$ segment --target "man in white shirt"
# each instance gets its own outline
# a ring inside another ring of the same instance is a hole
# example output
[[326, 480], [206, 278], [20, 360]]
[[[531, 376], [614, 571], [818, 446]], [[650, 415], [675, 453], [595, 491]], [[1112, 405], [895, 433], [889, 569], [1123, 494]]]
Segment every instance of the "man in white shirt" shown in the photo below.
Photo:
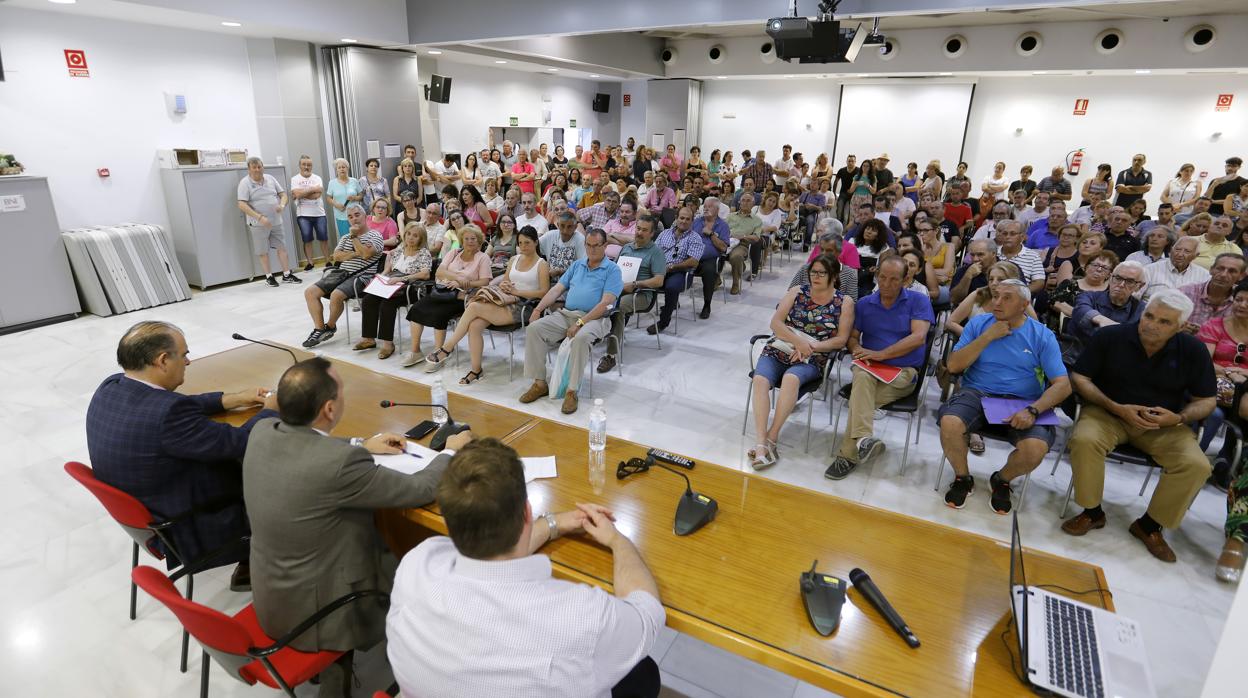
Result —
[[655, 176], [653, 170], [646, 170], [643, 175], [643, 182], [637, 189], [637, 197], [639, 201], [644, 201], [649, 193], [650, 189], [654, 187]]
[[1023, 246], [1024, 235], [1020, 223], [1011, 219], [996, 222], [996, 240], [999, 260], [1013, 262], [1021, 270], [1023, 277], [1034, 294], [1045, 288], [1046, 276], [1043, 261], [1036, 251]]
[[1033, 200], [1033, 206], [1017, 214], [1016, 218], [1025, 230], [1037, 219], [1048, 216], [1048, 208], [1050, 201], [1050, 193], [1041, 191], [1037, 193]]
[[1009, 185], [1009, 180], [1004, 174], [1006, 167], [1005, 162], [997, 162], [994, 166], [994, 171], [992, 175], [985, 178], [981, 184], [981, 188], [984, 193], [992, 195], [996, 201], [1004, 201], [1008, 200], [1007, 190]]
[[550, 225], [546, 218], [536, 211], [536, 197], [534, 193], [530, 192], [526, 192], [521, 195], [522, 212], [520, 216], [516, 216], [516, 229], [519, 230], [528, 225], [534, 226], [540, 236], [550, 229]]
[[1010, 192], [1011, 205], [1010, 209], [1012, 218], [1017, 219], [1030, 208], [1027, 199], [1027, 192], [1022, 189], [1016, 189]]
[[1093, 218], [1094, 208], [1106, 197], [1103, 192], [1093, 190], [1089, 192], [1088, 205], [1079, 207], [1075, 211], [1070, 217], [1070, 222], [1080, 225], [1084, 232], [1088, 231]]
[[[573, 511], [534, 517], [527, 495], [523, 466], [515, 450], [494, 439], [483, 439], [467, 444], [456, 453], [439, 483], [437, 497], [450, 537], [430, 537], [404, 556], [396, 574], [387, 621], [388, 658], [403, 695], [442, 698], [489, 696], [568, 698], [659, 695], [659, 668], [648, 656], [666, 616], [654, 579], [634, 544], [614, 527], [612, 512], [598, 505], [581, 504]], [[582, 533], [613, 552], [613, 593], [582, 584], [552, 578], [550, 558], [536, 552], [551, 539]]]
[[324, 204], [324, 190], [322, 178], [312, 172], [312, 159], [307, 155], [302, 155], [299, 160], [299, 172], [291, 178], [290, 188], [292, 197], [295, 201], [296, 222], [300, 229], [305, 255], [305, 271], [311, 271], [313, 267], [313, 238], [321, 242], [322, 257], [328, 262], [330, 255], [330, 247], [328, 241], [327, 222]]
[[795, 165], [794, 161], [791, 156], [792, 152], [792, 146], [786, 143], [782, 148], [782, 158], [778, 159], [773, 166], [774, 173], [773, 177], [778, 189], [782, 190], [789, 178], [793, 176], [800, 176], [800, 171]]
[[1184, 286], [1207, 283], [1211, 276], [1210, 272], [1201, 266], [1192, 263], [1198, 253], [1199, 237], [1187, 236], [1178, 239], [1171, 248], [1169, 258], [1147, 265], [1144, 274], [1144, 282], [1141, 288], [1142, 300], [1146, 301], [1154, 294], [1166, 288], [1178, 289]]

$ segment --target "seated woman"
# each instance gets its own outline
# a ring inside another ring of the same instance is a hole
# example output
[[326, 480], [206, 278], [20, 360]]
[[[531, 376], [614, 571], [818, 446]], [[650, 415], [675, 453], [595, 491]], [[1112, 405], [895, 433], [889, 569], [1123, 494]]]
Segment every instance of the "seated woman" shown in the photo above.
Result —
[[[1227, 514], [1225, 524], [1226, 539], [1215, 568], [1215, 578], [1222, 582], [1235, 583], [1240, 581], [1245, 564], [1245, 541], [1248, 541], [1248, 449], [1243, 449], [1238, 463], [1234, 464], [1235, 468], [1227, 488]], [[1241, 423], [1248, 419], [1248, 394], [1241, 389], [1236, 391], [1238, 398], [1237, 415]]]
[[1067, 280], [1082, 278], [1086, 265], [1104, 250], [1107, 240], [1103, 233], [1084, 233], [1081, 237], [1077, 246], [1078, 252], [1074, 257], [1069, 258], [1058, 266], [1057, 278], [1054, 288]]
[[462, 315], [452, 336], [432, 354], [426, 357], [426, 372], [435, 372], [446, 362], [464, 336], [468, 335], [472, 369], [459, 381], [459, 385], [468, 385], [482, 378], [483, 332], [490, 326], [521, 324], [526, 301], [541, 299], [550, 288], [548, 263], [538, 256], [539, 233], [531, 226], [526, 226], [516, 234], [518, 253], [512, 257], [504, 276], [494, 288], [500, 293], [478, 293], [473, 295]]
[[476, 225], [484, 231], [492, 227], [494, 218], [493, 214], [489, 211], [480, 192], [475, 185], [465, 184], [460, 192], [461, 208], [468, 222]]
[[1171, 247], [1176, 239], [1176, 234], [1168, 227], [1156, 226], [1144, 235], [1141, 241], [1141, 249], [1128, 255], [1127, 261], [1136, 261], [1146, 266], [1153, 263], [1167, 259]]
[[928, 295], [933, 305], [938, 302], [939, 294], [939, 287], [936, 283], [936, 277], [935, 272], [930, 262], [926, 260], [917, 236], [907, 234], [899, 237], [897, 241], [897, 253], [903, 255], [908, 266], [913, 266], [911, 273], [912, 278], [907, 284], [910, 289]]
[[[823, 254], [808, 266], [809, 284], [791, 288], [781, 301], [771, 319], [770, 328], [774, 336], [763, 349], [756, 363], [752, 383], [752, 396], [757, 444], [746, 453], [752, 468], [759, 470], [775, 465], [778, 458], [778, 441], [781, 428], [796, 405], [801, 385], [820, 379], [833, 352], [844, 347], [852, 330], [854, 301], [837, 290], [841, 264], [833, 257]], [[770, 391], [777, 386], [779, 390], [775, 403], [775, 414], [771, 414]]]
[[[1200, 444], [1203, 450], [1207, 450], [1227, 415], [1231, 411], [1238, 386], [1248, 380], [1248, 281], [1241, 281], [1233, 289], [1231, 295], [1232, 302], [1228, 315], [1211, 318], [1200, 327], [1197, 336], [1206, 346], [1212, 359], [1217, 385], [1217, 406], [1211, 415], [1205, 420], [1203, 437]], [[1225, 486], [1235, 444], [1234, 440], [1227, 438], [1214, 463], [1214, 480]]]
[[888, 240], [889, 231], [884, 223], [874, 217], [865, 221], [858, 230], [853, 242], [858, 253], [860, 262], [859, 268], [858, 297], [863, 297], [871, 293], [874, 289], [874, 277], [879, 260], [885, 252], [889, 251]]
[[499, 193], [499, 178], [491, 178], [486, 180], [484, 187], [483, 199], [489, 212], [496, 214], [503, 208], [504, 201], [502, 197]]
[[1110, 250], [1103, 250], [1093, 257], [1084, 269], [1083, 278], [1073, 278], [1060, 282], [1051, 295], [1049, 326], [1056, 331], [1063, 323], [1063, 318], [1068, 319], [1072, 316], [1076, 299], [1083, 292], [1102, 291], [1107, 290], [1110, 275], [1119, 262], [1118, 256]]
[[440, 347], [436, 353], [446, 353], [440, 348], [449, 322], [462, 314], [465, 308], [464, 301], [468, 292], [488, 284], [492, 278], [489, 258], [482, 250], [483, 234], [477, 226], [469, 225], [460, 230], [462, 248], [449, 252], [438, 267], [436, 274], [437, 285], [409, 309], [407, 316], [411, 329], [411, 351], [403, 355], [402, 366], [409, 367], [425, 360], [420, 348], [424, 327], [429, 325], [435, 329], [435, 345]]
[[1043, 250], [1043, 259], [1046, 278], [1046, 284], [1044, 289], [1033, 296], [1033, 305], [1042, 315], [1048, 311], [1050, 301], [1049, 295], [1058, 285], [1058, 274], [1063, 264], [1070, 260], [1077, 260], [1079, 253], [1079, 245], [1082, 229], [1077, 224], [1067, 223], [1059, 228], [1057, 233], [1058, 245]]
[[382, 238], [385, 249], [392, 249], [399, 244], [397, 224], [390, 216], [390, 203], [388, 198], [377, 198], [371, 205], [371, 215], [365, 220], [368, 229], [379, 233]]
[[413, 222], [405, 226], [401, 245], [388, 253], [382, 275], [388, 277], [392, 283], [402, 286], [388, 299], [367, 292], [361, 295], [362, 315], [362, 339], [352, 348], [356, 351], [364, 351], [376, 347], [379, 339], [382, 346], [378, 354], [379, 359], [389, 358], [395, 351], [393, 340], [395, 318], [398, 308], [407, 302], [406, 286], [413, 282], [429, 280], [432, 267], [432, 256], [426, 247], [426, 231], [423, 225]]
[[490, 241], [491, 270], [493, 275], [497, 276], [506, 271], [508, 261], [516, 254], [517, 250], [516, 222], [515, 217], [508, 213], [504, 213], [499, 216], [496, 230]]
[[932, 269], [935, 282], [938, 286], [938, 296], [932, 300], [934, 305], [945, 305], [949, 304], [950, 290], [949, 285], [953, 275], [955, 266], [955, 248], [952, 243], [943, 241], [936, 226], [926, 219], [917, 224], [917, 230], [922, 252], [929, 262]]

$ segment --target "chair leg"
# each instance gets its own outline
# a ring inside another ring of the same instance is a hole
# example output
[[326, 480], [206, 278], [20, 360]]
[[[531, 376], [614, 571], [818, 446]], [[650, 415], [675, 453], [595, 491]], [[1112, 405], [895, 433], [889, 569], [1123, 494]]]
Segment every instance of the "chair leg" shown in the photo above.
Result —
[[744, 436], [747, 432], [747, 428], [750, 411], [752, 400], [752, 377], [750, 383], [747, 387], [747, 400], [744, 412], [742, 428], [741, 432]]
[[[189, 634], [184, 628], [182, 639], [182, 645], [180, 663], [180, 671], [185, 674], [188, 668]], [[187, 574], [186, 597], [188, 601], [193, 600], [193, 575]]]
[[1150, 481], [1153, 470], [1152, 466], [1147, 466], [1146, 477], [1144, 481], [1141, 486], [1138, 496], [1143, 496], [1148, 484]]
[[808, 407], [808, 411], [806, 437], [805, 450], [809, 453], [812, 436], [813, 427], [812, 426], [813, 410], [815, 399], [814, 400], [815, 394], [813, 393], [807, 395]]
[[1030, 480], [1030, 472], [1025, 475], [1024, 483], [1020, 493], [1018, 505], [1018, 511], [1022, 510]]
[[[136, 619], [137, 595], [137, 585], [131, 580], [130, 589], [129, 612], [129, 617], [132, 621]], [[138, 566], [139, 550], [138, 543], [132, 542], [132, 571]]]
[[1065, 519], [1073, 490], [1074, 481], [1072, 472], [1072, 477], [1066, 491], [1062, 508], [1058, 518]]
[[908, 452], [910, 444], [910, 436], [916, 414], [912, 412], [908, 417], [905, 446], [903, 450], [902, 471], [903, 475], [905, 473], [908, 461]]
[[209, 682], [210, 660], [207, 651], [202, 651], [200, 686], [200, 698], [208, 698]]
[[943, 470], [947, 462], [947, 459], [943, 454], [938, 465], [937, 479], [933, 490], [939, 492], [943, 476]]
[[292, 689], [281, 675], [272, 664], [268, 657], [261, 657], [261, 661], [265, 668], [279, 685], [289, 698], [298, 698]]
[[514, 361], [514, 332], [508, 332], [509, 352], [508, 369], [509, 367], [509, 382], [513, 381]]

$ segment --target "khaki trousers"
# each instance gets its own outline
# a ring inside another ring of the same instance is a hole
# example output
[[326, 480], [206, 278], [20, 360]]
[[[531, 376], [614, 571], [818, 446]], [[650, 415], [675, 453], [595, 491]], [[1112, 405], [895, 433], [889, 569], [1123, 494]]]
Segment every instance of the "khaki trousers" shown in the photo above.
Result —
[[854, 365], [851, 370], [853, 377], [849, 406], [847, 430], [838, 450], [839, 455], [857, 461], [857, 439], [873, 435], [874, 410], [908, 395], [916, 389], [917, 369], [912, 367], [904, 368], [892, 383], [887, 384]]
[[[575, 324], [576, 320], [584, 316], [585, 312], [562, 309], [543, 317], [526, 327], [525, 358], [524, 376], [532, 380], [547, 380], [546, 358], [549, 351], [557, 346], [565, 339], [568, 328]], [[569, 363], [571, 369], [568, 390], [577, 391], [591, 353], [593, 343], [610, 332], [610, 324], [607, 318], [600, 318], [585, 324], [572, 341]]]
[[1097, 405], [1085, 405], [1071, 437], [1070, 446], [1075, 501], [1085, 509], [1100, 505], [1103, 494], [1106, 455], [1118, 446], [1127, 443], [1151, 456], [1162, 467], [1162, 474], [1147, 510], [1148, 515], [1165, 528], [1177, 528], [1193, 499], [1211, 473], [1210, 463], [1198, 446], [1194, 432], [1186, 424], [1149, 431], [1129, 425]]

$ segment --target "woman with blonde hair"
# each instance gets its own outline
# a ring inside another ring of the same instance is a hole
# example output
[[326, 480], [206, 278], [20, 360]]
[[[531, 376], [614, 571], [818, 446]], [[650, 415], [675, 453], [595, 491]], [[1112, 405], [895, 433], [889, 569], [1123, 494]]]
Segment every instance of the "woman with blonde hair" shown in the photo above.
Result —
[[1208, 212], [1195, 215], [1188, 219], [1181, 225], [1179, 235], [1180, 237], [1191, 236], [1202, 236], [1207, 233], [1214, 218]]
[[1193, 181], [1192, 176], [1196, 167], [1190, 163], [1184, 163], [1176, 174], [1175, 178], [1167, 183], [1161, 194], [1161, 201], [1172, 205], [1176, 215], [1183, 213], [1185, 209], [1191, 208], [1202, 195], [1202, 184], [1200, 180]]
[[397, 173], [392, 182], [392, 199], [396, 206], [402, 203], [404, 193], [411, 192], [415, 194], [417, 207], [423, 206], [423, 188], [419, 176], [417, 176], [415, 162], [409, 158], [404, 158], [399, 164]]
[[[489, 258], [484, 251], [484, 234], [476, 225], [466, 225], [458, 231], [462, 248], [452, 250], [445, 257], [436, 272], [436, 285], [408, 310], [407, 317], [411, 330], [411, 351], [403, 356], [402, 366], [408, 367], [426, 360], [419, 350], [425, 325], [435, 329], [435, 345], [440, 347], [450, 321], [463, 313], [465, 308], [464, 302], [469, 293], [488, 284], [492, 278]], [[439, 348], [437, 352], [448, 353]]]
[[429, 279], [432, 267], [432, 257], [426, 246], [427, 232], [423, 225], [412, 221], [405, 226], [400, 245], [387, 254], [384, 270], [378, 278], [385, 277], [390, 285], [400, 286], [388, 299], [367, 292], [361, 296], [362, 314], [361, 340], [352, 348], [356, 351], [364, 351], [376, 347], [379, 339], [382, 347], [378, 355], [379, 360], [389, 358], [395, 351], [393, 340], [396, 315], [399, 307], [407, 302], [407, 284]]

